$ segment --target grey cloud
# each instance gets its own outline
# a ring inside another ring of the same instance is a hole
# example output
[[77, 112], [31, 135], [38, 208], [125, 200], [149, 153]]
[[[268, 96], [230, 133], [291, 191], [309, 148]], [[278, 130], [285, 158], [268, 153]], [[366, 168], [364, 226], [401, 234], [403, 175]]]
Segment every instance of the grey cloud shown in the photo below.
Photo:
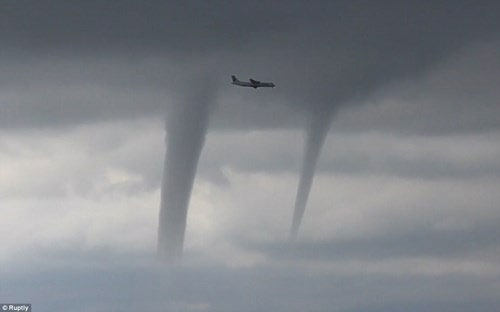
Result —
[[497, 86], [500, 82], [500, 65], [497, 57], [500, 52], [500, 46], [498, 40], [484, 42], [466, 47], [457, 51], [445, 61], [437, 65], [421, 77], [396, 82], [377, 91], [368, 101], [370, 105], [366, 105], [363, 109], [350, 109], [342, 111], [342, 115], [333, 126], [333, 131], [363, 131], [368, 129], [392, 133], [396, 132], [405, 134], [436, 135], [475, 133], [494, 131], [498, 129], [500, 124], [500, 108], [498, 104], [499, 92]]
[[[338, 118], [331, 131], [343, 133], [372, 130], [394, 133], [436, 135], [498, 130], [498, 63], [495, 58], [498, 48], [493, 44], [465, 55], [471, 64], [463, 66], [463, 60], [446, 67], [456, 54], [481, 42], [498, 42], [500, 6], [492, 1], [436, 1], [425, 3], [412, 1], [274, 2], [264, 4], [248, 1], [243, 3], [127, 1], [88, 1], [77, 4], [65, 1], [3, 1], [0, 5], [0, 129], [11, 128], [15, 132], [25, 128], [58, 127], [140, 117], [162, 120], [167, 106], [191, 91], [186, 85], [189, 77], [200, 71], [209, 70], [219, 108], [209, 127], [215, 130], [235, 130], [293, 128], [304, 125], [308, 114], [336, 113]], [[75, 311], [98, 310], [141, 308], [183, 310], [204, 309], [216, 311], [294, 310], [389, 311], [498, 310], [498, 275], [467, 276], [450, 274], [437, 277], [409, 276], [403, 271], [394, 270], [392, 276], [357, 274], [315, 275], [307, 271], [263, 266], [245, 269], [195, 267], [160, 273], [147, 264], [143, 267], [122, 266], [121, 261], [154, 256], [146, 253], [112, 255], [110, 250], [101, 250], [107, 255], [104, 259], [95, 254], [56, 255], [45, 259], [54, 264], [85, 263], [93, 268], [60, 267], [16, 274], [2, 267], [2, 297], [30, 296], [41, 311], [74, 307]], [[490, 261], [484, 254], [491, 252], [495, 262], [498, 248], [491, 237], [498, 237], [498, 218], [494, 212], [488, 222], [470, 221], [471, 229], [439, 231], [428, 227], [429, 217], [406, 223], [416, 228], [396, 231], [399, 236], [380, 235], [369, 238], [298, 245], [298, 251], [270, 245], [253, 247], [273, 259], [335, 261], [339, 259], [390, 260], [424, 255], [445, 260], [433, 265], [446, 267], [455, 256]], [[382, 152], [366, 162], [367, 148], [320, 160], [319, 171], [355, 174], [390, 174], [413, 178], [497, 177], [498, 165], [484, 157], [444, 166], [439, 155], [410, 160]], [[250, 154], [244, 163], [209, 152], [202, 156], [201, 172], [212, 176], [214, 168], [227, 166], [246, 171], [285, 172], [299, 163], [297, 157], [276, 163], [284, 151], [264, 153], [270, 160]], [[118, 157], [117, 163], [135, 172], [143, 172], [152, 186], [159, 181], [158, 168], [151, 164], [159, 159], [153, 148], [142, 150], [140, 158], [149, 159], [147, 166], [132, 158]], [[457, 204], [458, 208], [473, 211], [485, 203], [477, 198], [484, 193], [464, 192], [475, 183], [468, 180], [465, 186], [443, 188], [447, 192], [458, 190], [470, 195], [463, 206], [456, 203], [466, 195], [453, 199], [417, 198], [436, 207]], [[235, 89], [228, 85], [230, 73], [243, 78], [270, 79], [278, 85], [273, 91]], [[94, 132], [97, 149], [107, 144], [124, 154], [129, 150], [111, 139], [98, 139], [104, 128]], [[495, 197], [487, 195], [488, 209], [494, 211]], [[472, 74], [471, 80], [457, 80], [457, 76]], [[27, 257], [40, 264], [39, 253]], [[188, 262], [199, 255], [186, 254]], [[13, 271], [23, 266], [15, 262]], [[272, 247], [284, 253], [277, 256]], [[428, 233], [418, 232], [419, 226]]]
[[[471, 180], [483, 178], [500, 178], [500, 166], [497, 160], [500, 156], [500, 150], [497, 143], [499, 136], [495, 133], [481, 133], [473, 135], [438, 136], [393, 135], [385, 132], [373, 133], [360, 133], [332, 132], [327, 140], [317, 168], [319, 174], [333, 174], [359, 177], [372, 175], [413, 179], [424, 179]], [[303, 137], [298, 131], [287, 131], [260, 131], [244, 133], [225, 133], [217, 132], [209, 136], [206, 148], [203, 153], [200, 164], [200, 178], [212, 180], [220, 180], [224, 168], [249, 173], [295, 173], [300, 163], [300, 147], [303, 143]], [[340, 115], [338, 122], [344, 122]]]
[[463, 260], [478, 258], [484, 260], [488, 259], [487, 254], [493, 255], [489, 260], [495, 262], [499, 260], [496, 252], [498, 245], [496, 238], [500, 234], [497, 225], [499, 221], [498, 217], [486, 222], [476, 224], [468, 229], [436, 229], [431, 226], [425, 227], [413, 228], [359, 238], [351, 238], [317, 242], [302, 242], [291, 245], [281, 243], [277, 244], [248, 244], [247, 247], [264, 252], [277, 261], [315, 260], [330, 261], [336, 260], [359, 261], [375, 261], [432, 257], [430, 258], [459, 259]]
[[[5, 127], [20, 123], [24, 125], [56, 125], [61, 123], [90, 122], [97, 119], [159, 113], [177, 91], [177, 77], [207, 62], [212, 63], [213, 80], [222, 83], [233, 73], [256, 78], [275, 80], [278, 85], [273, 95], [255, 92], [252, 102], [263, 102], [273, 106], [275, 102], [284, 102], [305, 111], [322, 111], [354, 101], [359, 101], [379, 87], [394, 80], [419, 75], [464, 45], [497, 36], [498, 21], [495, 17], [499, 8], [490, 2], [481, 5], [466, 1], [419, 4], [412, 2], [378, 2], [364, 1], [306, 4], [301, 2], [269, 3], [264, 6], [251, 3], [234, 3], [216, 2], [209, 5], [201, 2], [184, 2], [181, 6], [172, 2], [90, 1], [77, 5], [62, 1], [43, 3], [13, 1], [3, 3], [1, 35], [7, 48], [3, 54], [3, 66], [17, 62], [8, 72], [2, 72], [2, 93], [11, 95], [3, 100], [1, 126]], [[53, 92], [44, 95], [48, 84]], [[257, 126], [263, 123], [258, 119], [252, 122]], [[26, 68], [18, 64], [35, 64]], [[149, 65], [142, 61], [154, 59]], [[66, 64], [59, 59], [68, 59]]]
[[[70, 309], [74, 311], [108, 311], [112, 309], [118, 311], [127, 311], [131, 309], [157, 311], [250, 311], [265, 309], [277, 311], [332, 311], [332, 303], [335, 311], [400, 311], [403, 306], [405, 311], [469, 311], [474, 308], [497, 309], [499, 304], [496, 294], [498, 290], [498, 277], [479, 280], [458, 275], [437, 276], [396, 276], [363, 273], [351, 274], [316, 274], [306, 271], [291, 270], [285, 266], [281, 267], [268, 266], [248, 269], [230, 269], [213, 266], [197, 267], [177, 267], [159, 270], [156, 265], [131, 261], [139, 255], [118, 253], [104, 259], [91, 252], [74, 254], [57, 255], [67, 259], [98, 258], [107, 263], [102, 266], [85, 266], [53, 268], [39, 272], [29, 271], [23, 274], [9, 273], [2, 280], [3, 285], [9, 285], [2, 294], [9, 297], [21, 294], [31, 298], [33, 306], [39, 311], [46, 311]], [[117, 259], [128, 259], [128, 261], [117, 261]]]

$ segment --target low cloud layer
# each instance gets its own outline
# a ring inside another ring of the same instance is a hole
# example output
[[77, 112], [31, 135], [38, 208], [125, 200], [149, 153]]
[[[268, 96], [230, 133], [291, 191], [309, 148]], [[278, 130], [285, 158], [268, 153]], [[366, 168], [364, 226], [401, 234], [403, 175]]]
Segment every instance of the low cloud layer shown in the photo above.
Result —
[[[430, 310], [468, 310], [473, 303], [486, 309], [496, 309], [498, 245], [494, 238], [498, 236], [498, 176], [487, 166], [494, 166], [498, 146], [489, 143], [496, 140], [490, 133], [462, 136], [425, 137], [363, 132], [338, 133], [328, 137], [318, 168], [318, 175], [303, 228], [303, 236], [295, 246], [284, 244], [288, 233], [299, 155], [288, 164], [280, 162], [282, 152], [290, 153], [301, 149], [293, 144], [302, 136], [297, 130], [240, 133], [214, 132], [209, 135], [200, 162], [200, 174], [195, 183], [189, 216], [183, 268], [165, 270], [154, 261], [162, 151], [157, 142], [163, 140], [161, 120], [144, 119], [136, 122], [104, 123], [80, 127], [68, 133], [50, 132], [38, 137], [32, 132], [2, 134], [2, 164], [8, 163], [11, 170], [2, 170], [2, 219], [2, 298], [28, 298], [43, 312], [57, 307], [85, 311], [90, 308], [105, 310], [111, 305], [122, 310], [141, 306], [156, 310], [204, 311], [269, 308], [298, 310], [314, 304], [321, 311], [335, 298], [339, 311], [397, 310], [403, 305], [414, 311], [422, 309], [423, 301]], [[439, 176], [424, 173], [429, 162], [438, 164]], [[13, 179], [18, 172], [35, 172], [31, 179]], [[356, 300], [347, 300], [345, 294], [357, 290]], [[354, 163], [349, 155], [364, 155], [364, 159]], [[221, 145], [235, 152], [219, 154]], [[155, 162], [135, 162], [148, 157], [157, 158]], [[476, 146], [466, 154], [462, 147], [467, 145]], [[116, 142], [113, 146], [97, 146], [108, 141]], [[282, 305], [293, 295], [293, 305]], [[76, 293], [82, 301], [70, 300]], [[96, 132], [100, 133], [100, 140], [93, 139]], [[134, 128], [133, 136], [124, 130]], [[54, 289], [40, 293], [39, 288]], [[390, 163], [402, 163], [401, 169]], [[78, 172], [78, 180], [69, 168]], [[467, 167], [470, 174], [461, 173]], [[274, 141], [282, 142], [273, 148]]]

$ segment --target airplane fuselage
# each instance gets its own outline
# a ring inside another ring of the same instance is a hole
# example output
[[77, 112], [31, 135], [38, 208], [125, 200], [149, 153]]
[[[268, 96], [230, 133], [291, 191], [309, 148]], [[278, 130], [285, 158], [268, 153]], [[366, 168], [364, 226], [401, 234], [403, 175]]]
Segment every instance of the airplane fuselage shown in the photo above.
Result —
[[271, 88], [275, 87], [275, 84], [271, 82], [262, 82], [251, 79], [250, 80], [249, 82], [243, 81], [238, 80], [235, 76], [232, 76], [232, 84], [235, 85], [245, 87], [251, 87], [257, 89], [255, 88], [264, 87], [271, 87]]

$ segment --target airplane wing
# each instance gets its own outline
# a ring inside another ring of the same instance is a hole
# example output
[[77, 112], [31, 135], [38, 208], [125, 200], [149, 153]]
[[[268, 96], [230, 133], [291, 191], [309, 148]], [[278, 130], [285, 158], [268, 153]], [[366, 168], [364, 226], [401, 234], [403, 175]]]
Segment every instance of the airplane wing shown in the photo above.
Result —
[[259, 84], [261, 82], [253, 79], [249, 79], [251, 83], [255, 84]]

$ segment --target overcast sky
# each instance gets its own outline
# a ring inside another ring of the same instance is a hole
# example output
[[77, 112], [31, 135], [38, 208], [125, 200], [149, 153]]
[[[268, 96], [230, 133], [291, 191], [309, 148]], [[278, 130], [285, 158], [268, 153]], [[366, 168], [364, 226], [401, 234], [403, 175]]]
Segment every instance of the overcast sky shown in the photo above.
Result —
[[[45, 1], [1, 0], [0, 5], [0, 302], [29, 302], [36, 311], [499, 311], [500, 305], [500, 107], [500, 6], [494, 1], [297, 1], [247, 2], [201, 1]], [[215, 100], [190, 202], [183, 264], [167, 268], [155, 259], [163, 158], [165, 154], [165, 120], [174, 105], [209, 85]], [[303, 154], [305, 126], [310, 118], [324, 112], [334, 116], [320, 156], [313, 185], [297, 244], [286, 243]], [[275, 89], [239, 88], [230, 84], [232, 73], [242, 80], [252, 78], [276, 83]]]

